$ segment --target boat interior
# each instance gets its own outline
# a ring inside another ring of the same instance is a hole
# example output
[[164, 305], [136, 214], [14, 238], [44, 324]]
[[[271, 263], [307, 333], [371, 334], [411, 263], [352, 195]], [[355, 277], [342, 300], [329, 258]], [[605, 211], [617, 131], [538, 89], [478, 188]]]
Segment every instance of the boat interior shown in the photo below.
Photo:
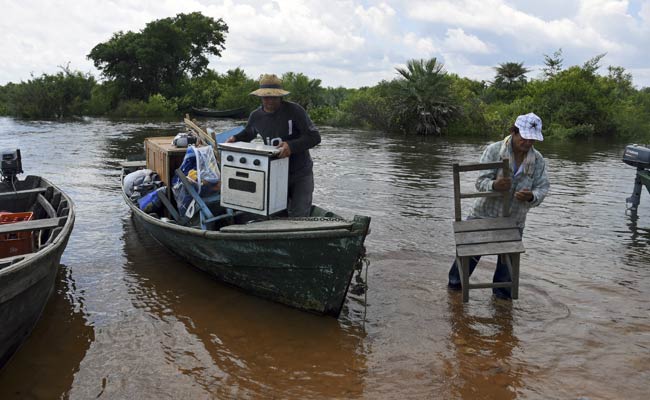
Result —
[[[351, 229], [353, 223], [342, 218], [331, 212], [316, 206], [312, 206], [310, 216], [303, 218], [289, 218], [286, 210], [270, 216], [265, 216], [223, 207], [220, 203], [221, 198], [219, 192], [206, 196], [200, 196], [186, 175], [179, 169], [175, 172], [180, 181], [194, 201], [195, 209], [191, 218], [179, 210], [174, 198], [164, 186], [158, 187], [157, 199], [160, 203], [153, 209], [146, 207], [139, 207], [137, 200], [130, 200], [133, 205], [140, 208], [150, 216], [172, 224], [206, 230], [239, 233], [299, 231], [309, 231], [329, 229]], [[142, 162], [131, 162], [123, 165], [124, 169], [124, 175], [144, 167]]]
[[0, 183], [0, 269], [19, 262], [50, 246], [61, 233], [71, 212], [71, 205], [62, 193], [37, 176], [27, 176], [25, 180]]

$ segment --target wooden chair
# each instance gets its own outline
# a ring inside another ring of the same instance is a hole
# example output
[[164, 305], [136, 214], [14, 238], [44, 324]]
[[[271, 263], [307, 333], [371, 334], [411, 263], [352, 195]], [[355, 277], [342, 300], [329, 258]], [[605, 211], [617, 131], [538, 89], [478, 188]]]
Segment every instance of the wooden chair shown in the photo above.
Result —
[[[509, 217], [510, 203], [509, 192], [485, 192], [461, 193], [460, 182], [460, 172], [472, 171], [502, 168], [504, 176], [509, 176], [509, 160], [505, 159], [500, 162], [463, 164], [453, 163], [454, 202], [455, 218], [453, 226], [456, 248], [456, 265], [458, 266], [461, 279], [463, 302], [469, 301], [469, 290], [483, 288], [510, 288], [512, 298], [517, 300], [518, 296], [520, 256], [525, 251], [522, 241], [521, 233], [514, 218]], [[473, 256], [496, 255], [501, 257], [508, 267], [512, 282], [484, 283], [469, 284], [469, 263]], [[490, 197], [498, 197], [503, 196], [503, 217], [466, 220], [461, 220], [461, 199], [467, 198]]]

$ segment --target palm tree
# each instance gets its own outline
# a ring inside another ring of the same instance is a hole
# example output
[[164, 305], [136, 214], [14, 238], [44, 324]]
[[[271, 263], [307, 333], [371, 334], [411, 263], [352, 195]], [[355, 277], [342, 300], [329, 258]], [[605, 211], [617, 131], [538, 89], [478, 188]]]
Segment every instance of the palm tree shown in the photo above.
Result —
[[454, 104], [451, 94], [449, 78], [443, 66], [435, 57], [428, 60], [409, 60], [405, 68], [395, 68], [402, 78], [399, 82], [400, 93], [394, 104], [397, 119], [402, 121], [402, 125], [408, 127], [414, 124], [416, 132], [421, 135], [440, 134], [441, 130], [453, 116], [457, 108]]
[[498, 67], [495, 67], [496, 73], [494, 84], [499, 87], [508, 89], [513, 88], [517, 88], [526, 83], [526, 74], [531, 71], [523, 66], [523, 62], [519, 63], [513, 62], [500, 63]]

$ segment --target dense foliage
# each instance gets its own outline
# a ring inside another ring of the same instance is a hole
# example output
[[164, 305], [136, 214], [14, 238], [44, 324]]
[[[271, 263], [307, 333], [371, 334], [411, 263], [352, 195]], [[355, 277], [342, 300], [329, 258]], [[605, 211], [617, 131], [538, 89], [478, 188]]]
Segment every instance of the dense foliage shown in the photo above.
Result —
[[147, 100], [149, 96], [160, 93], [167, 98], [182, 95], [188, 76], [199, 76], [206, 72], [209, 61], [207, 55], [219, 56], [224, 49], [225, 35], [229, 29], [222, 19], [215, 20], [196, 12], [189, 14], [179, 14], [175, 17], [158, 20], [148, 23], [141, 32], [118, 32], [108, 41], [95, 46], [88, 55], [105, 78], [113, 81], [119, 89], [122, 97], [129, 99]]
[[72, 71], [67, 67], [61, 67], [61, 72], [51, 75], [44, 74], [38, 77], [33, 76], [28, 82], [17, 84], [10, 83], [0, 88], [0, 113], [25, 118], [37, 119], [42, 118], [66, 118], [76, 115], [83, 115], [88, 113], [88, 107], [96, 81], [91, 75]]
[[[408, 60], [403, 67], [397, 67], [394, 79], [358, 89], [323, 87], [320, 79], [311, 78], [300, 72], [287, 72], [282, 75], [285, 88], [292, 93], [287, 98], [305, 107], [317, 124], [344, 126], [419, 135], [477, 136], [497, 138], [503, 135], [518, 115], [533, 111], [543, 118], [545, 135], [557, 138], [587, 139], [600, 137], [650, 141], [650, 88], [636, 89], [631, 76], [622, 67], [608, 66], [606, 75], [597, 74], [605, 54], [597, 55], [580, 66], [564, 67], [562, 49], [544, 57], [545, 66], [537, 79], [527, 78], [530, 71], [522, 62], [504, 62], [496, 66], [493, 81], [478, 81], [448, 73], [436, 58]], [[258, 87], [257, 79], [247, 75], [243, 69], [237, 67], [222, 74], [208, 68], [208, 55], [221, 56], [228, 27], [223, 21], [192, 13], [150, 22], [141, 32], [118, 32], [108, 41], [94, 46], [89, 55], [105, 79], [99, 84], [93, 76], [62, 67], [58, 74], [33, 77], [27, 81], [0, 86], [0, 114], [26, 118], [62, 118], [85, 115], [127, 117], [176, 117], [189, 111], [192, 106], [220, 109], [245, 108], [250, 111], [259, 106], [259, 99], [248, 94]]]

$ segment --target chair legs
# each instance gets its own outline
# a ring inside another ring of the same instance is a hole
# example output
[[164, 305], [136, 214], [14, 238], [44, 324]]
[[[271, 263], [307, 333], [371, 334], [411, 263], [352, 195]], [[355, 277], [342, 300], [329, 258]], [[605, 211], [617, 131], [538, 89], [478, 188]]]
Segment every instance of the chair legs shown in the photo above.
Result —
[[507, 266], [510, 274], [511, 282], [482, 283], [470, 285], [469, 280], [469, 273], [471, 256], [456, 257], [456, 264], [458, 267], [460, 278], [463, 302], [469, 302], [469, 289], [485, 288], [508, 287], [511, 289], [511, 299], [518, 299], [519, 276], [520, 258], [520, 253], [509, 253], [499, 255], [503, 259]]
[[512, 264], [511, 278], [512, 280], [511, 295], [512, 299], [518, 299], [519, 276], [520, 258], [520, 253], [509, 254]]
[[456, 264], [458, 266], [461, 284], [461, 288], [462, 292], [463, 302], [469, 302], [469, 273], [470, 265], [469, 267], [470, 257], [457, 257]]

